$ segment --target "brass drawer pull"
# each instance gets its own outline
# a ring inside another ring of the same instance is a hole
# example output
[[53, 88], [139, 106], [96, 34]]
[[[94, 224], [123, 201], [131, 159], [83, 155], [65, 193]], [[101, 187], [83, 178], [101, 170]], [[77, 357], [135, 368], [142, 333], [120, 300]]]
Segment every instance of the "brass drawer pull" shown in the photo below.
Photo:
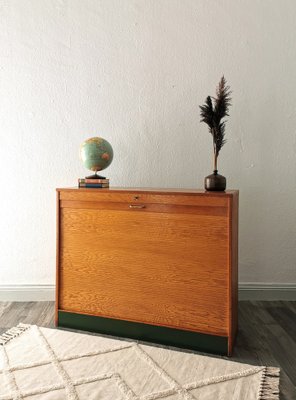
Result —
[[136, 209], [142, 209], [146, 207], [145, 205], [141, 204], [131, 204], [130, 203], [129, 208]]

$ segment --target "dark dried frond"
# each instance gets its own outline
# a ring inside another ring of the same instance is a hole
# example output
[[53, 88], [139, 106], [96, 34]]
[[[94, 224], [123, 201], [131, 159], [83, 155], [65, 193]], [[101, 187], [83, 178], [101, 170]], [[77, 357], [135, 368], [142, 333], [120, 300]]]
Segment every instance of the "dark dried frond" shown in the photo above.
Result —
[[202, 120], [201, 118], [201, 122], [204, 122], [209, 126], [210, 130], [213, 128], [214, 122], [214, 112], [213, 107], [212, 100], [210, 96], [208, 96], [205, 101], [205, 104], [201, 106], [199, 106], [201, 111], [200, 113]]
[[222, 147], [226, 142], [225, 135], [225, 120], [224, 122], [220, 122], [218, 126], [216, 127], [215, 132], [215, 147], [217, 155], [218, 155]]
[[223, 75], [216, 90], [216, 96], [217, 96], [214, 100], [215, 107], [214, 108], [215, 116], [215, 120], [218, 124], [223, 117], [230, 115], [228, 113], [229, 108], [231, 104], [231, 99], [230, 95], [231, 93], [230, 88], [227, 84], [226, 80]]
[[201, 122], [205, 122], [208, 126], [213, 138], [214, 151], [217, 157], [222, 147], [226, 143], [225, 136], [225, 121], [223, 122], [221, 121], [224, 117], [229, 115], [228, 112], [231, 105], [230, 88], [227, 84], [226, 80], [223, 75], [220, 81], [216, 90], [216, 98], [214, 98], [214, 107], [213, 104], [212, 99], [209, 95], [206, 99], [205, 104], [200, 107]]

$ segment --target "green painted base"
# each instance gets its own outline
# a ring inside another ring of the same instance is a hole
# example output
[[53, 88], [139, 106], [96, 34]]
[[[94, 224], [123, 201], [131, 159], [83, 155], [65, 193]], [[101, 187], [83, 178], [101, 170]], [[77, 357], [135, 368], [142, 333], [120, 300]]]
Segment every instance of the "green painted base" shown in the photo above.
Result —
[[228, 337], [217, 336], [170, 328], [146, 324], [114, 319], [60, 311], [58, 313], [58, 326], [67, 328], [83, 330], [116, 336], [128, 337], [137, 340], [159, 343], [161, 344], [207, 352], [215, 354], [227, 355], [228, 351]]

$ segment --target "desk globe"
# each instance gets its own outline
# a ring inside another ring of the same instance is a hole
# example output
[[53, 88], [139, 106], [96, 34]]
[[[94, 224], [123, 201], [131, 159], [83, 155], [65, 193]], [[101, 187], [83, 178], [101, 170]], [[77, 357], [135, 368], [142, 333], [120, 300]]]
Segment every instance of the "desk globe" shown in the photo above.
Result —
[[80, 151], [80, 156], [83, 163], [86, 168], [90, 170], [95, 172], [95, 174], [85, 178], [92, 179], [105, 179], [105, 177], [98, 175], [97, 172], [103, 170], [108, 167], [111, 163], [113, 159], [113, 150], [111, 144], [107, 140], [100, 137], [94, 137], [86, 140], [81, 144]]

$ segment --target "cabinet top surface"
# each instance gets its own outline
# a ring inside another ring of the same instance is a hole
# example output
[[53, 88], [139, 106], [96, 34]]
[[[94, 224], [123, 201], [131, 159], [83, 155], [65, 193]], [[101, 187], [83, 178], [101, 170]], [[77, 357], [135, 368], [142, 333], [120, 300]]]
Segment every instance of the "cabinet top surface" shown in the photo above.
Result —
[[206, 191], [202, 189], [193, 189], [171, 188], [148, 188], [142, 187], [144, 188], [130, 187], [111, 187], [109, 188], [99, 188], [101, 189], [85, 188], [72, 187], [66, 188], [59, 188], [55, 189], [59, 192], [66, 191], [73, 191], [98, 193], [119, 192], [133, 192], [159, 194], [163, 193], [176, 195], [181, 194], [185, 194], [207, 196], [222, 196], [230, 197], [238, 194], [239, 190], [227, 190], [223, 192]]

